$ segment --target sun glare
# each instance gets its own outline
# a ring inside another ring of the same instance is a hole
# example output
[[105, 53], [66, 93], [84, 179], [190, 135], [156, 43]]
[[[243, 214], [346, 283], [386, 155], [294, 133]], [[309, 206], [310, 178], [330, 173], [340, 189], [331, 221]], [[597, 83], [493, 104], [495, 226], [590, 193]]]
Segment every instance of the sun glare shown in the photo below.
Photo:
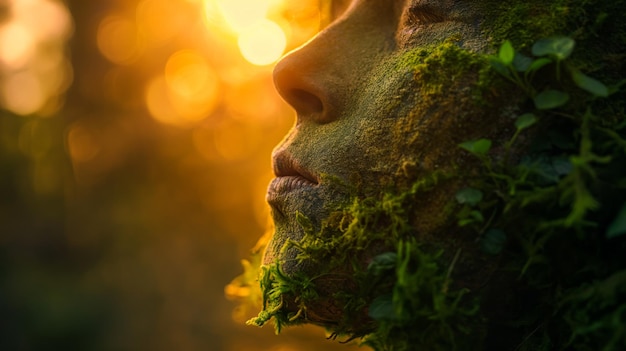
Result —
[[219, 27], [216, 23], [222, 23], [220, 30], [229, 32], [236, 37], [240, 53], [246, 60], [254, 65], [261, 66], [272, 64], [278, 60], [283, 54], [287, 44], [287, 35], [284, 29], [270, 18], [270, 13], [283, 5], [283, 1], [273, 0], [205, 0], [204, 6], [207, 23], [210, 27]]
[[28, 27], [18, 22], [12, 22], [0, 28], [0, 62], [9, 67], [14, 69], [21, 68], [31, 58], [34, 51], [36, 43], [30, 27]]
[[46, 103], [46, 96], [44, 90], [40, 81], [35, 73], [31, 71], [24, 71], [14, 74], [5, 79], [4, 83], [3, 96], [5, 103], [5, 107], [18, 114], [25, 115], [33, 114], [41, 108]]
[[215, 1], [220, 12], [227, 24], [236, 32], [240, 32], [253, 25], [257, 22], [265, 19], [271, 2], [267, 0], [215, 0]]
[[21, 1], [9, 1], [4, 7], [3, 18], [0, 27], [0, 106], [18, 115], [48, 115], [54, 113], [62, 103], [59, 98], [68, 87], [71, 74], [63, 48], [72, 31], [72, 21], [66, 7], [60, 2], [53, 0], [23, 0]]
[[273, 22], [268, 20], [263, 20], [248, 28], [239, 36], [238, 43], [241, 53], [246, 60], [255, 65], [268, 65], [277, 61], [282, 55], [286, 46], [286, 37], [280, 26]]

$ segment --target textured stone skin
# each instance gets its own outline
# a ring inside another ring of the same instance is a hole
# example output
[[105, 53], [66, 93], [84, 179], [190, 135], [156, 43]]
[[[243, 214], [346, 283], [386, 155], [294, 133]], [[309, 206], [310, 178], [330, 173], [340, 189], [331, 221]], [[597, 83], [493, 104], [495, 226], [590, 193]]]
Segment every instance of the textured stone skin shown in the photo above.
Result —
[[[325, 269], [313, 263], [296, 261], [296, 249], [282, 250], [288, 240], [300, 241], [305, 234], [295, 215], [297, 211], [310, 219], [316, 230], [333, 210], [347, 205], [352, 196], [365, 197], [389, 189], [401, 192], [413, 181], [434, 171], [471, 172], [474, 168], [473, 158], [458, 148], [459, 142], [487, 137], [500, 146], [512, 133], [509, 116], [516, 116], [517, 91], [481, 91], [482, 101], [475, 100], [475, 94], [480, 79], [478, 69], [468, 56], [453, 56], [459, 59], [446, 61], [450, 56], [419, 53], [421, 49], [434, 50], [450, 43], [470, 53], [486, 53], [492, 36], [511, 35], [522, 40], [563, 33], [556, 30], [567, 21], [563, 18], [551, 18], [554, 13], [574, 13], [578, 2], [571, 2], [572, 9], [564, 11], [571, 1], [561, 1], [543, 5], [536, 1], [529, 5], [522, 1], [491, 7], [492, 1], [392, 1], [356, 0], [342, 17], [302, 48], [285, 57], [276, 67], [275, 80], [278, 91], [297, 112], [297, 123], [274, 152], [275, 159], [290, 158], [317, 179], [318, 185], [289, 192], [273, 203], [275, 231], [265, 251], [264, 265], [280, 261], [285, 274], [313, 274]], [[461, 285], [471, 287], [483, 283], [477, 279], [492, 267], [483, 263], [469, 247], [471, 243], [451, 239], [450, 228], [452, 217], [444, 208], [462, 182], [450, 182], [421, 199], [410, 220], [420, 241], [438, 244], [452, 254], [461, 246], [478, 258], [465, 262], [464, 269], [457, 270]], [[324, 325], [333, 324], [341, 312], [341, 307], [324, 298], [309, 308], [308, 321]], [[520, 24], [517, 13], [538, 13], [539, 22], [528, 27], [511, 28], [507, 31], [493, 25], [511, 23]], [[347, 281], [318, 282], [327, 299], [331, 292], [352, 287]], [[442, 61], [440, 66], [423, 67], [426, 57]], [[286, 301], [285, 308], [296, 309], [294, 302]], [[441, 71], [432, 72], [431, 67], [439, 67]], [[532, 7], [525, 12], [518, 9]]]
[[[420, 82], [421, 77], [415, 76], [415, 63], [410, 50], [440, 44], [454, 35], [456, 44], [470, 51], [479, 52], [485, 49], [486, 39], [481, 35], [477, 10], [460, 2], [450, 1], [436, 2], [429, 11], [445, 15], [447, 19], [421, 25], [407, 24], [406, 11], [409, 6], [402, 1], [356, 1], [346, 14], [305, 46], [285, 57], [274, 70], [277, 89], [298, 113], [296, 124], [274, 152], [274, 156], [287, 155], [316, 176], [325, 175], [350, 185], [359, 184], [361, 195], [380, 190], [399, 181], [406, 183], [407, 179], [398, 179], [398, 170], [410, 163], [420, 175], [446, 167], [459, 160], [458, 143], [479, 135], [484, 135], [484, 131], [471, 132], [468, 127], [479, 122], [483, 114], [468, 97], [467, 86], [463, 84], [450, 84], [437, 94], [428, 92], [428, 99], [422, 96], [428, 82]], [[275, 260], [286, 238], [299, 239], [302, 234], [294, 215], [297, 210], [310, 218], [318, 227], [333, 206], [350, 198], [342, 189], [321, 179], [318, 187], [288, 194], [274, 215], [276, 231], [265, 255], [265, 264]], [[286, 272], [291, 271], [289, 259], [284, 259]], [[473, 78], [457, 77], [467, 82], [476, 78], [475, 73]], [[455, 95], [454, 104], [446, 103]]]

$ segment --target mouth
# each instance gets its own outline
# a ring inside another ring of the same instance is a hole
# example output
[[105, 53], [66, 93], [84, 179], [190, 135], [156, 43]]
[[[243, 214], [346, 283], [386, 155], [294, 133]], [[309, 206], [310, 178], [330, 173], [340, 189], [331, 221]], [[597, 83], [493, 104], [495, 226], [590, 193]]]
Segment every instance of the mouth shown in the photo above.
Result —
[[285, 196], [300, 190], [313, 188], [319, 185], [317, 177], [311, 172], [301, 166], [299, 162], [290, 155], [285, 152], [280, 152], [273, 157], [273, 166], [275, 177], [269, 185], [266, 200], [274, 208], [280, 210], [280, 205], [284, 200]]

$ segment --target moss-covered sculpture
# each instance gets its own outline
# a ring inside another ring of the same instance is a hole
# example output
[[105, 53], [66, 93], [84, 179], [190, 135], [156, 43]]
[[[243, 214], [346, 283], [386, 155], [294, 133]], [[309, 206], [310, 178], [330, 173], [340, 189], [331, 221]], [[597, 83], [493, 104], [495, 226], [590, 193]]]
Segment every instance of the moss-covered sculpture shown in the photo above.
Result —
[[[333, 337], [356, 338], [377, 350], [626, 350], [626, 42], [626, 2], [601, 0], [519, 1], [508, 2], [481, 0], [467, 6], [480, 14], [480, 32], [490, 44], [482, 47], [453, 25], [443, 38], [400, 48], [377, 62], [358, 96], [345, 108], [361, 118], [344, 123], [324, 123], [324, 133], [347, 133], [355, 136], [349, 150], [340, 144], [322, 144], [371, 164], [372, 174], [341, 172], [319, 176], [327, 191], [302, 199], [308, 205], [285, 205], [280, 216], [294, 218], [283, 232], [278, 228], [266, 249], [259, 277], [264, 310], [249, 323], [261, 326], [273, 318], [277, 332], [284, 326], [310, 322], [327, 328]], [[239, 278], [232, 284], [255, 285]], [[316, 140], [302, 137], [302, 147]]]

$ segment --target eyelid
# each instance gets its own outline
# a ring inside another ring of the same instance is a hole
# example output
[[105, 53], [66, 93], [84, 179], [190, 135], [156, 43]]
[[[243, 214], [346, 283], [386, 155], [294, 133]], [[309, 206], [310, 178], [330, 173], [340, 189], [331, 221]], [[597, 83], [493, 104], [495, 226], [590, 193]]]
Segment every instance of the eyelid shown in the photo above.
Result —
[[430, 4], [417, 4], [409, 6], [406, 12], [406, 24], [411, 25], [420, 25], [436, 23], [443, 22], [447, 20], [447, 15], [445, 11], [441, 8], [434, 6]]

